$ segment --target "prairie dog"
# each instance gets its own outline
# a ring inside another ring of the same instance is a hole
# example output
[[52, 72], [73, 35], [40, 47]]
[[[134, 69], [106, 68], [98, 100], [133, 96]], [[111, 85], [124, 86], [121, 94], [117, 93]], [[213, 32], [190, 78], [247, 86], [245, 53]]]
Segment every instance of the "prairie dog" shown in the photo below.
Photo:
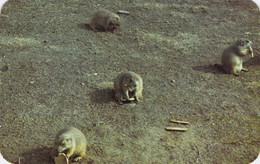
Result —
[[119, 28], [120, 24], [120, 17], [117, 15], [107, 10], [101, 9], [103, 10], [98, 10], [92, 17], [89, 24], [90, 28], [94, 31], [100, 30], [109, 31], [113, 31]]
[[143, 82], [142, 78], [137, 74], [133, 72], [129, 71], [127, 71], [119, 74], [114, 81], [115, 99], [116, 100], [120, 103], [122, 103], [122, 101], [129, 101], [133, 100], [140, 101], [141, 97], [142, 99]]
[[63, 130], [59, 131], [55, 138], [54, 146], [53, 149], [52, 154], [55, 158], [56, 155], [57, 157], [59, 153], [64, 153], [66, 156], [70, 161], [74, 161], [76, 162], [80, 160], [85, 156], [86, 146], [86, 139], [84, 134], [78, 129], [73, 127], [68, 127], [70, 128], [61, 129]]
[[252, 42], [249, 40], [244, 38], [240, 38], [232, 45], [224, 50], [222, 54], [222, 66], [225, 72], [229, 74], [233, 74], [237, 76], [239, 76], [240, 72], [243, 71], [248, 71], [247, 69], [243, 68], [242, 64], [243, 64], [244, 57], [251, 55], [251, 57], [253, 57], [253, 53], [252, 46], [251, 48]]

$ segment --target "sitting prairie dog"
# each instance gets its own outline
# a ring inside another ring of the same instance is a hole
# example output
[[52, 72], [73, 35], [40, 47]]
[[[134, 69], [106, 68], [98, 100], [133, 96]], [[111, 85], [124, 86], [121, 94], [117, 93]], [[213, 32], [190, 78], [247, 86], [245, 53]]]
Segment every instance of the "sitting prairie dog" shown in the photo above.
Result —
[[69, 160], [72, 161], [76, 161], [74, 162], [80, 161], [84, 156], [85, 158], [86, 144], [86, 139], [84, 134], [78, 129], [73, 127], [69, 127], [59, 131], [55, 138], [54, 147], [53, 146], [52, 156], [55, 157], [59, 155], [60, 153], [64, 153]]
[[113, 31], [119, 28], [120, 24], [120, 17], [117, 15], [107, 10], [101, 9], [103, 10], [98, 10], [92, 17], [89, 24], [90, 28], [94, 31], [100, 30], [109, 31]]
[[242, 66], [244, 58], [250, 55], [251, 57], [255, 56], [253, 54], [252, 46], [251, 48], [252, 42], [249, 40], [244, 38], [240, 38], [242, 39], [239, 39], [232, 45], [224, 50], [222, 54], [222, 66], [225, 72], [229, 74], [233, 74], [237, 76], [239, 76], [241, 71], [249, 71], [246, 69], [242, 67], [244, 66]]
[[120, 103], [122, 103], [122, 101], [129, 101], [133, 100], [140, 101], [141, 97], [142, 99], [143, 82], [142, 78], [134, 72], [128, 71], [119, 74], [114, 81], [115, 99]]

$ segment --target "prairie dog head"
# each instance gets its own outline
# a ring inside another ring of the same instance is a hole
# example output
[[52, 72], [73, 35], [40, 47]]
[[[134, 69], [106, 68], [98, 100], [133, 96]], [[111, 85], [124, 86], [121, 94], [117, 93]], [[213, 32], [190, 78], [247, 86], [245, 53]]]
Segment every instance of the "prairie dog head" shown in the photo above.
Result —
[[128, 88], [129, 91], [132, 92], [135, 90], [136, 90], [137, 86], [137, 80], [136, 80], [131, 77], [126, 77], [123, 82], [123, 86], [127, 88]]
[[116, 16], [110, 18], [108, 22], [108, 25], [107, 30], [112, 31], [117, 30], [115, 29], [119, 29], [120, 25], [120, 17], [118, 15], [114, 15]]
[[241, 38], [237, 40], [235, 44], [238, 46], [243, 47], [251, 47], [252, 43], [251, 41], [245, 38]]
[[57, 144], [57, 151], [60, 153], [65, 153], [66, 155], [66, 150], [67, 150], [73, 147], [74, 143], [74, 141], [72, 137], [67, 135], [61, 135], [55, 143], [56, 146]]
[[238, 39], [235, 43], [235, 44], [238, 48], [241, 55], [251, 55], [253, 57], [252, 42], [249, 40], [245, 38], [242, 38]]

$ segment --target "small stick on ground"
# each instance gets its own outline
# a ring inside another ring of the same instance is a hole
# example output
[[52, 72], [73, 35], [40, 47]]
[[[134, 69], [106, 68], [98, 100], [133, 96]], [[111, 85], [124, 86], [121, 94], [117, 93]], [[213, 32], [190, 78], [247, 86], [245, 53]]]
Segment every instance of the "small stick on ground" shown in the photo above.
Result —
[[184, 124], [185, 125], [189, 125], [190, 123], [185, 121], [171, 120], [170, 121], [170, 122], [175, 123]]
[[185, 128], [173, 127], [166, 127], [165, 130], [170, 131], [178, 131], [185, 132], [189, 129]]
[[117, 13], [118, 14], [123, 14], [128, 15], [131, 14], [127, 11], [122, 10], [118, 10]]

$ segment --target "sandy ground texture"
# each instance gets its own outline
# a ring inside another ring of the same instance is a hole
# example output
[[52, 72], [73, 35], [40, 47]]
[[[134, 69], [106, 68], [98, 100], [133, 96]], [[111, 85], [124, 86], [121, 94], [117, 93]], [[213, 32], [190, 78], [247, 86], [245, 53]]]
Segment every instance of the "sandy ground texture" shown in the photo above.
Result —
[[[77, 127], [87, 136], [87, 156], [81, 163], [91, 164], [148, 163], [161, 164], [170, 163], [177, 164], [188, 163], [217, 164], [247, 164], [256, 158], [260, 150], [260, 36], [260, 11], [252, 1], [244, 0], [123, 0], [10, 0], [3, 8], [0, 18], [0, 76], [1, 80], [0, 107], [0, 151], [7, 160], [16, 163], [35, 164], [48, 164], [53, 162], [49, 154], [57, 132], [67, 126]], [[243, 65], [250, 70], [238, 77], [222, 73], [212, 65], [219, 62], [222, 51], [239, 37], [246, 37], [252, 41], [255, 57], [250, 59]], [[130, 103], [119, 105], [113, 100], [113, 80], [119, 73], [128, 70], [136, 72], [143, 78], [144, 84], [143, 100], [139, 103]], [[93, 12], [101, 8], [115, 12], [122, 10], [129, 11], [130, 15], [121, 15], [121, 29], [114, 33], [90, 31], [86, 26]], [[187, 128], [188, 132], [170, 132], [165, 130], [166, 125]], [[189, 121], [191, 125], [182, 125], [168, 122], [172, 119]]]

